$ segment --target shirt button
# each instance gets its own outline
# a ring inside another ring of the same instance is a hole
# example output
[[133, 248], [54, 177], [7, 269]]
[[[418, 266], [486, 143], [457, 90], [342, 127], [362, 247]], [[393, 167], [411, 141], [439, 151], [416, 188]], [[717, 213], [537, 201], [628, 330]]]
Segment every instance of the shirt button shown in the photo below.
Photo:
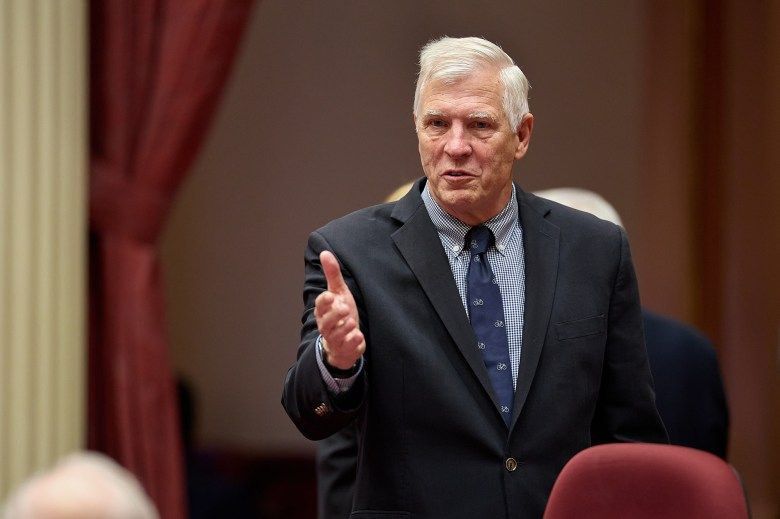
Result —
[[461, 248], [461, 247], [456, 245], [452, 247], [452, 250], [457, 253], [460, 252]]
[[510, 457], [505, 460], [505, 467], [507, 471], [512, 472], [516, 470], [518, 466], [517, 462], [514, 458]]

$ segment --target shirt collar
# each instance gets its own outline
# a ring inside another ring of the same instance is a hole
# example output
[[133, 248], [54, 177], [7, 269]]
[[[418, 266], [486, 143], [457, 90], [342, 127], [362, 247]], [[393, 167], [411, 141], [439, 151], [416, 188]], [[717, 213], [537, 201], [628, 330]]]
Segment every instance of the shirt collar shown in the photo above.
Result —
[[[427, 183], [421, 195], [427, 210], [445, 246], [457, 254], [463, 250], [466, 234], [470, 227], [442, 209], [438, 203], [429, 192], [429, 187]], [[503, 255], [514, 230], [518, 225], [518, 206], [515, 187], [512, 183], [512, 193], [507, 204], [498, 214], [484, 223], [493, 233], [495, 237], [495, 247]]]

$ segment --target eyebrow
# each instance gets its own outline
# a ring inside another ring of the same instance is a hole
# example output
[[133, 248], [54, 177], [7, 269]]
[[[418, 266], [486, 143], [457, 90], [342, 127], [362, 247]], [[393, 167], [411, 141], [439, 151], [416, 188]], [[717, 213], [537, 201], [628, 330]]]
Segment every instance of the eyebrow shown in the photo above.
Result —
[[[466, 119], [485, 119], [493, 121], [497, 121], [498, 119], [496, 116], [488, 112], [480, 111], [467, 114]], [[428, 110], [423, 113], [423, 118], [438, 117], [445, 117], [446, 115], [444, 111], [438, 110]]]
[[495, 122], [499, 119], [492, 114], [487, 112], [473, 112], [467, 115], [467, 119], [486, 119]]
[[427, 118], [434, 117], [442, 117], [444, 116], [444, 112], [439, 110], [427, 110], [423, 115], [423, 117]]

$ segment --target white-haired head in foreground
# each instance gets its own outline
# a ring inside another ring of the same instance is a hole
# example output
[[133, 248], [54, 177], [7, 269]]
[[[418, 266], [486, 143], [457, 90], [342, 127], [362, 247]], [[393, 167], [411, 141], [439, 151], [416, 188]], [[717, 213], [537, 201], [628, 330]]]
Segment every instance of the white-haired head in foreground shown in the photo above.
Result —
[[94, 452], [82, 452], [67, 456], [49, 471], [38, 474], [29, 479], [12, 494], [2, 512], [2, 519], [158, 519], [159, 515], [151, 501], [133, 475], [108, 457]]
[[529, 112], [528, 93], [530, 86], [526, 77], [510, 56], [494, 43], [478, 37], [455, 38], [445, 37], [427, 43], [421, 50], [419, 61], [420, 66], [414, 98], [413, 113], [415, 117], [419, 114], [423, 91], [428, 84], [435, 82], [441, 82], [445, 84], [453, 84], [478, 70], [489, 68], [497, 69], [503, 89], [502, 98], [503, 107], [511, 127], [516, 132], [524, 115]]
[[533, 192], [538, 196], [551, 200], [570, 207], [590, 213], [600, 218], [616, 224], [622, 227], [622, 222], [617, 212], [612, 205], [607, 202], [602, 196], [596, 193], [585, 189], [568, 187], [564, 188], [557, 188]]

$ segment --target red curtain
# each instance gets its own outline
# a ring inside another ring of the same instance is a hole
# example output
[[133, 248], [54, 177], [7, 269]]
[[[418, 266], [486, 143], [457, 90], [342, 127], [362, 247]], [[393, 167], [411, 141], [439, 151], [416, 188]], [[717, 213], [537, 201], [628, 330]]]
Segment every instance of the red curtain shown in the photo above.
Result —
[[88, 447], [111, 455], [139, 478], [165, 518], [181, 518], [186, 516], [181, 436], [164, 323], [164, 309], [157, 243], [176, 190], [194, 160], [213, 115], [252, 5], [252, 0], [93, 0], [90, 5], [90, 218]]

